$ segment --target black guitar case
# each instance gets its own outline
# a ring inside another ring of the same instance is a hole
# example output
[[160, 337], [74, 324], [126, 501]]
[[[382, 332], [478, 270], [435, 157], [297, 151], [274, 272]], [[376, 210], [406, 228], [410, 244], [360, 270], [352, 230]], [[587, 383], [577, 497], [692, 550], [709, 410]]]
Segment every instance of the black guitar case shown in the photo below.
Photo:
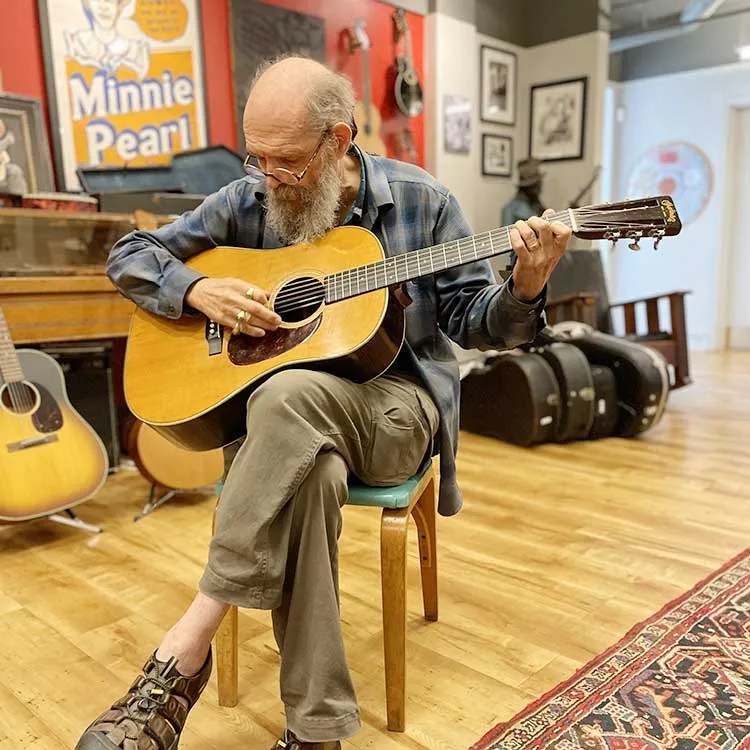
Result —
[[614, 434], [623, 437], [630, 437], [648, 430], [659, 422], [665, 410], [669, 389], [669, 378], [666, 360], [658, 353], [636, 342], [594, 330], [585, 325], [564, 323], [552, 328], [552, 335], [579, 348], [591, 364], [610, 368], [615, 376], [618, 398], [618, 416]]
[[561, 409], [560, 390], [554, 372], [545, 359], [534, 354], [514, 351], [502, 354], [486, 361], [483, 366], [470, 372], [461, 380], [460, 417], [460, 426], [462, 430], [493, 437], [524, 446], [555, 440], [560, 421]]
[[535, 352], [551, 366], [560, 388], [561, 400], [561, 417], [556, 436], [557, 441], [562, 442], [588, 438], [594, 420], [595, 402], [595, 389], [589, 362], [581, 351], [571, 344], [556, 342], [541, 347], [533, 346], [530, 351]]
[[618, 406], [617, 389], [615, 375], [609, 367], [593, 365], [591, 369], [595, 392], [593, 421], [591, 429], [588, 435], [588, 439], [599, 439], [608, 437], [612, 435], [617, 424], [618, 416]]

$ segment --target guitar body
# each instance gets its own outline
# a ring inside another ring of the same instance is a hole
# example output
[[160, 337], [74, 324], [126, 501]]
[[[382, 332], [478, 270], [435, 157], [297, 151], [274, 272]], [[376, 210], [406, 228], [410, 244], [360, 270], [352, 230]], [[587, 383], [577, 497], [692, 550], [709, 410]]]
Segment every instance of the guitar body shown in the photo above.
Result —
[[386, 155], [386, 146], [380, 135], [382, 124], [380, 113], [377, 108], [372, 104], [367, 104], [366, 102], [358, 101], [355, 106], [355, 119], [359, 128], [356, 140], [357, 145], [365, 151], [372, 154], [382, 155]]
[[191, 451], [179, 446], [145, 423], [135, 420], [128, 434], [128, 455], [132, 458], [142, 475], [152, 484], [172, 490], [190, 490], [214, 485], [224, 475], [224, 455], [221, 449], [199, 452]]
[[270, 301], [284, 321], [279, 329], [260, 338], [236, 335], [220, 327], [221, 352], [211, 355], [207, 339], [208, 321], [202, 316], [183, 316], [175, 321], [137, 309], [132, 320], [125, 361], [124, 384], [126, 399], [133, 414], [178, 444], [193, 450], [209, 450], [227, 445], [245, 435], [246, 401], [252, 391], [273, 373], [290, 368], [322, 369], [358, 382], [365, 382], [381, 374], [394, 360], [403, 342], [405, 323], [403, 307], [383, 288], [336, 302], [332, 306], [319, 305], [301, 320], [287, 321], [281, 307], [285, 292], [297, 283], [310, 283], [337, 272], [383, 260], [384, 254], [378, 239], [367, 229], [340, 226], [313, 243], [270, 250], [215, 248], [188, 259], [187, 265], [210, 277], [239, 277], [272, 293]]
[[105, 482], [109, 466], [105, 447], [96, 433], [81, 417], [69, 402], [62, 370], [52, 357], [36, 350], [18, 350], [17, 354], [26, 378], [24, 386], [17, 384], [23, 399], [31, 407], [17, 412], [12, 408], [9, 398], [9, 386], [0, 377], [0, 521], [21, 521], [51, 514], [78, 504], [93, 496]]

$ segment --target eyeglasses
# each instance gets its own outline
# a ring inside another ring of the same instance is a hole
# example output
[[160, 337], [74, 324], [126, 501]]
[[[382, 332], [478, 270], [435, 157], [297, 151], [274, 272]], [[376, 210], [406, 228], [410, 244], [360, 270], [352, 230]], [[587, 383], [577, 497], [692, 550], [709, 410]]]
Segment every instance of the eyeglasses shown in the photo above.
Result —
[[295, 185], [300, 183], [319, 152], [329, 131], [325, 130], [322, 134], [315, 149], [301, 172], [294, 172], [282, 167], [277, 167], [270, 171], [265, 171], [261, 168], [259, 158], [251, 154], [247, 154], [243, 164], [244, 169], [247, 175], [257, 181], [260, 181], [267, 177], [272, 177], [282, 183], [289, 185]]

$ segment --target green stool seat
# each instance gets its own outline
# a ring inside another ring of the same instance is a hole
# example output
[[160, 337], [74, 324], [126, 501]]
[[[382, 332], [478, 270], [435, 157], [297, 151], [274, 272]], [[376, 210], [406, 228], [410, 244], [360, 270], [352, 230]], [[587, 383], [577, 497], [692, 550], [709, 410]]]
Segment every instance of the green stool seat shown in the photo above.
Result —
[[[431, 468], [431, 464], [427, 463], [418, 474], [413, 476], [400, 485], [383, 487], [375, 487], [364, 484], [353, 478], [348, 483], [348, 499], [347, 504], [359, 506], [377, 507], [395, 509], [407, 508], [416, 489], [425, 473]], [[216, 495], [220, 495], [224, 484], [220, 480], [216, 485]]]
[[355, 480], [350, 480], [348, 487], [349, 494], [347, 504], [361, 506], [378, 507], [396, 509], [407, 508], [413, 495], [426, 471], [432, 466], [428, 463], [420, 472], [399, 485], [383, 487], [375, 487], [363, 484]]

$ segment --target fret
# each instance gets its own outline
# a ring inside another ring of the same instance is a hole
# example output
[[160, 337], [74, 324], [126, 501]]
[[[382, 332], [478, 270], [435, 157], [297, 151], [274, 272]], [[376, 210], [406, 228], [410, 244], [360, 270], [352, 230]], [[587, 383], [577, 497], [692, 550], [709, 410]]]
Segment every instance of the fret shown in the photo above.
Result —
[[[325, 278], [327, 298], [330, 302], [334, 302], [408, 281], [429, 273], [434, 273], [470, 262], [510, 251], [510, 227], [504, 227], [493, 231], [477, 234], [429, 247], [398, 254], [379, 261], [332, 274]], [[493, 239], [502, 237], [501, 232], [507, 237], [507, 248], [503, 240], [496, 244]]]
[[0, 309], [0, 374], [5, 382], [9, 383], [23, 381], [25, 377], [12, 340], [7, 322], [2, 309]]

